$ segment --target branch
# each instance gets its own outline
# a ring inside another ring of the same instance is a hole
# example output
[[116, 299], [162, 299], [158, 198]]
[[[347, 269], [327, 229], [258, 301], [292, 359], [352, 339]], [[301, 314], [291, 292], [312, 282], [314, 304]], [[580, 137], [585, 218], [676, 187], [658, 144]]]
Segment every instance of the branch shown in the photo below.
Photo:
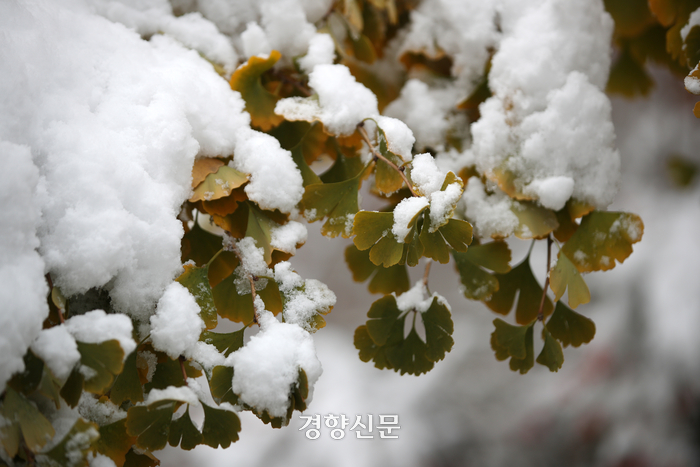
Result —
[[422, 280], [424, 285], [428, 290], [428, 280], [431, 267], [432, 263], [432, 260], [428, 259], [425, 269], [423, 278]]
[[543, 311], [550, 279], [549, 276], [550, 271], [551, 255], [551, 248], [553, 241], [550, 233], [547, 238], [547, 254], [546, 273], [546, 277], [543, 289], [543, 292], [538, 312], [537, 320], [544, 321]]
[[375, 157], [384, 161], [401, 176], [404, 181], [414, 197], [420, 197], [421, 195], [416, 192], [409, 181], [405, 175], [403, 168], [399, 167], [376, 150], [372, 144], [366, 131], [364, 127], [364, 122], [360, 122], [357, 127], [361, 135], [364, 140], [368, 145], [370, 150]]
[[187, 384], [187, 376], [184, 364], [185, 360], [186, 359], [182, 356], [180, 356], [178, 360], [179, 360], [179, 362], [183, 377], [183, 379]]

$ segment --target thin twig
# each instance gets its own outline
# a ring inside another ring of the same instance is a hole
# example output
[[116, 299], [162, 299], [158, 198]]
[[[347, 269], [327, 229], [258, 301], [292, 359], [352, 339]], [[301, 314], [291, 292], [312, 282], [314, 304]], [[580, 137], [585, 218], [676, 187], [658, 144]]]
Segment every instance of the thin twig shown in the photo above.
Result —
[[549, 275], [550, 271], [551, 255], [551, 248], [553, 241], [550, 233], [547, 238], [547, 253], [546, 276], [545, 282], [544, 284], [542, 297], [539, 308], [538, 313], [537, 320], [544, 321], [544, 314], [543, 316], [545, 300], [546, 302], [547, 291], [550, 281]]
[[420, 197], [421, 195], [415, 191], [405, 175], [404, 170], [385, 157], [374, 148], [364, 127], [364, 123], [362, 122], [358, 125], [358, 129], [361, 135], [364, 140], [368, 145], [370, 150], [375, 157], [384, 161], [401, 176], [404, 181], [414, 197]]
[[[255, 287], [255, 283], [256, 277], [249, 273], [243, 268], [248, 278], [250, 283], [253, 303], [254, 315], [254, 322], [259, 325], [259, 317], [257, 309], [255, 307], [256, 298], [257, 296]], [[230, 242], [230, 248], [243, 264], [244, 259], [242, 254], [240, 250], [235, 242]]]
[[428, 284], [428, 280], [431, 267], [432, 263], [432, 260], [428, 259], [425, 269], [423, 279], [423, 283], [427, 288]]
[[187, 381], [187, 376], [185, 367], [184, 362], [185, 362], [185, 358], [182, 356], [180, 356], [179, 359], [180, 366], [185, 384]]

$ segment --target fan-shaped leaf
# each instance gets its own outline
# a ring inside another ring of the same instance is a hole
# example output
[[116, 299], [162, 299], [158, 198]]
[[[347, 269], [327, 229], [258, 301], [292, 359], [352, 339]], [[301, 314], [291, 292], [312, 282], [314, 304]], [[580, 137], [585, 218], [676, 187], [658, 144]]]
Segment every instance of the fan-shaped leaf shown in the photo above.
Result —
[[553, 314], [547, 323], [547, 328], [553, 337], [561, 342], [564, 347], [571, 345], [578, 348], [581, 344], [588, 343], [593, 339], [596, 329], [593, 321], [566, 307], [562, 302], [558, 302]]
[[552, 290], [555, 294], [555, 301], [559, 301], [565, 291], [568, 287], [568, 304], [575, 309], [578, 305], [590, 302], [590, 292], [584, 280], [579, 272], [566, 255], [560, 252], [556, 266], [550, 271], [550, 283]]
[[238, 441], [238, 434], [241, 430], [240, 419], [235, 413], [227, 410], [211, 407], [206, 404], [202, 404], [204, 409], [205, 417], [202, 432], [202, 443], [217, 449], [220, 446], [224, 448], [228, 448], [232, 442]]
[[245, 184], [248, 180], [248, 175], [238, 171], [224, 164], [214, 173], [207, 175], [203, 182], [196, 187], [192, 196], [189, 201], [191, 202], [216, 200], [230, 195], [233, 190]]
[[190, 264], [183, 265], [185, 270], [181, 276], [177, 278], [178, 282], [188, 289], [195, 299], [200, 308], [200, 316], [205, 323], [207, 329], [212, 329], [216, 327], [217, 323], [217, 314], [212, 291], [208, 277], [208, 265], [198, 268]]
[[246, 64], [238, 68], [231, 76], [230, 85], [233, 90], [240, 92], [246, 104], [245, 109], [251, 116], [251, 123], [262, 130], [267, 131], [278, 125], [284, 120], [282, 116], [275, 114], [274, 109], [279, 98], [267, 90], [262, 84], [261, 75], [272, 68], [282, 55], [274, 49], [266, 59], [256, 56], [251, 57]]
[[349, 245], [345, 251], [345, 259], [348, 266], [353, 274], [353, 279], [358, 282], [363, 282], [371, 277], [368, 288], [371, 293], [377, 293], [388, 294], [393, 292], [399, 294], [408, 291], [410, 287], [410, 283], [407, 269], [405, 265], [395, 265], [388, 268], [384, 268], [376, 265], [369, 260], [369, 250], [361, 251], [354, 245]]
[[95, 344], [81, 342], [77, 342], [78, 350], [81, 355], [81, 359], [80, 363], [83, 368], [88, 368], [87, 373], [91, 373], [88, 377], [83, 369], [85, 379], [83, 384], [85, 390], [98, 394], [104, 393], [112, 384], [116, 375], [120, 374], [123, 368], [123, 364], [124, 352], [119, 344], [118, 340], [109, 340], [104, 342]]
[[560, 344], [550, 333], [545, 326], [543, 330], [544, 338], [544, 345], [536, 360], [537, 363], [548, 367], [551, 372], [557, 372], [562, 367], [564, 360], [563, 352]]

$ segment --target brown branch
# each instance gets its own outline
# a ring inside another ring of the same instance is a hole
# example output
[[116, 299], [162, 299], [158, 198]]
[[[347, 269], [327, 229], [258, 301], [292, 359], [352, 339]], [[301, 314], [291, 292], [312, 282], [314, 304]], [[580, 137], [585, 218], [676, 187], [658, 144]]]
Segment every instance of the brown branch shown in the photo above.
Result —
[[549, 273], [550, 275], [551, 252], [551, 248], [553, 241], [550, 233], [547, 238], [547, 256], [546, 273], [546, 277], [543, 289], [543, 293], [538, 312], [537, 319], [544, 322], [544, 314], [543, 316], [545, 300], [546, 302], [547, 290], [550, 282]]
[[185, 358], [182, 356], [179, 357], [179, 362], [185, 384], [187, 381], [187, 376], [185, 367], [184, 362], [185, 362]]
[[364, 127], [364, 122], [360, 122], [357, 127], [361, 135], [364, 140], [368, 145], [370, 150], [375, 157], [375, 158], [383, 160], [385, 162], [400, 175], [410, 191], [411, 191], [412, 195], [416, 197], [422, 196], [416, 192], [407, 178], [404, 172], [403, 168], [399, 168], [399, 167], [376, 150], [372, 144], [366, 131]]
[[[257, 296], [255, 286], [255, 280], [258, 279], [251, 274], [249, 274], [246, 270], [246, 274], [250, 283], [253, 303], [254, 315], [254, 323], [259, 325], [259, 317], [257, 309], [255, 307], [256, 298]], [[243, 256], [240, 250], [235, 242], [230, 242], [230, 248], [243, 264]]]
[[428, 259], [425, 269], [423, 279], [423, 283], [427, 288], [428, 283], [428, 279], [432, 263], [432, 260]]

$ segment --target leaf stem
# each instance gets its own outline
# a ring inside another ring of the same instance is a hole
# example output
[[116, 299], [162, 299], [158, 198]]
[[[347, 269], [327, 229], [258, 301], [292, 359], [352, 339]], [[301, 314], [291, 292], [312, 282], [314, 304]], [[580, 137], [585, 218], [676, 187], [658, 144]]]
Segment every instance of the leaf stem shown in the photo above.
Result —
[[549, 285], [550, 279], [549, 277], [551, 260], [551, 247], [553, 242], [551, 234], [547, 238], [547, 254], [546, 273], [546, 277], [543, 289], [543, 292], [538, 312], [537, 319], [540, 321], [544, 321], [544, 317], [543, 313], [544, 309], [544, 305], [546, 300], [547, 290]]
[[183, 379], [187, 384], [187, 377], [186, 370], [184, 364], [185, 360], [184, 356], [180, 355], [178, 361], [179, 359], [179, 362], [183, 377]]
[[429, 259], [428, 259], [426, 264], [424, 273], [423, 278], [422, 280], [424, 285], [428, 291], [429, 293], [428, 285], [429, 275], [431, 267], [433, 261]]
[[421, 195], [416, 192], [407, 178], [405, 174], [403, 169], [399, 167], [376, 150], [370, 140], [366, 130], [364, 127], [364, 122], [360, 122], [357, 127], [363, 139], [368, 145], [370, 150], [375, 157], [382, 160], [399, 174], [411, 192], [413, 196], [420, 197]]
[[207, 263], [206, 266], [209, 267], [222, 252], [226, 250], [222, 247], [219, 251], [217, 251]]

